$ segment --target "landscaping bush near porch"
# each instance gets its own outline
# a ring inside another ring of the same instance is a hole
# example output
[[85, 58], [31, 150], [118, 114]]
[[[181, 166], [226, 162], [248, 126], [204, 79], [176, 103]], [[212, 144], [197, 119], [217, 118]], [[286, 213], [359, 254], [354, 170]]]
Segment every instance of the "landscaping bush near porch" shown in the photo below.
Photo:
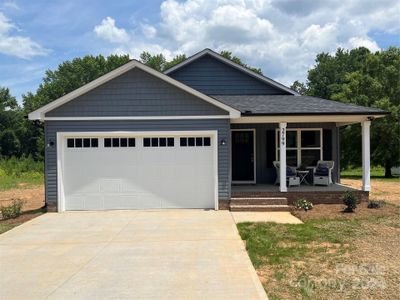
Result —
[[313, 210], [307, 212], [298, 210], [294, 213], [303, 220], [304, 224], [246, 223], [237, 224], [240, 234], [246, 244], [246, 248], [267, 293], [270, 299], [341, 299], [345, 298], [354, 299], [394, 299], [398, 296], [400, 284], [399, 270], [400, 266], [400, 221], [399, 208], [392, 205], [386, 205], [379, 209], [367, 209], [367, 203], [361, 203], [354, 214], [343, 214], [343, 205], [315, 205]]

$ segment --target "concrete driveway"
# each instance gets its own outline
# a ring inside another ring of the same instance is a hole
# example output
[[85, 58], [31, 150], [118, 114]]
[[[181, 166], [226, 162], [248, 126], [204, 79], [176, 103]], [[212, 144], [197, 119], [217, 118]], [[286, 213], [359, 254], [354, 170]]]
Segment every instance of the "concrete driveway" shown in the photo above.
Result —
[[265, 299], [266, 295], [251, 263], [240, 238], [230, 212], [226, 211], [182, 210], [164, 210], [162, 211], [125, 211], [53, 213], [46, 214], [20, 226], [0, 236], [0, 299], [112, 299], [131, 298], [154, 299], [158, 298], [183, 299], [202, 298], [221, 299]]

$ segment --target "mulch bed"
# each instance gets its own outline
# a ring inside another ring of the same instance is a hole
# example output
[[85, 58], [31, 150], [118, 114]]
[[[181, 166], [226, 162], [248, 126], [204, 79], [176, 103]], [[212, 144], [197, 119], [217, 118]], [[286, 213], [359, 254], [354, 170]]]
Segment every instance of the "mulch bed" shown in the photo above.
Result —
[[13, 219], [0, 220], [0, 225], [19, 225], [26, 222], [43, 214], [46, 211], [43, 209], [38, 209], [38, 210], [27, 212], [24, 213], [18, 217]]
[[367, 208], [368, 203], [362, 201], [357, 207], [354, 213], [347, 213], [343, 212], [345, 206], [340, 204], [324, 204], [314, 205], [313, 209], [309, 211], [299, 210], [295, 210], [291, 213], [303, 221], [318, 219], [361, 219], [369, 217], [373, 217], [399, 215], [400, 213], [400, 208], [390, 204], [383, 204], [382, 208], [374, 209]]

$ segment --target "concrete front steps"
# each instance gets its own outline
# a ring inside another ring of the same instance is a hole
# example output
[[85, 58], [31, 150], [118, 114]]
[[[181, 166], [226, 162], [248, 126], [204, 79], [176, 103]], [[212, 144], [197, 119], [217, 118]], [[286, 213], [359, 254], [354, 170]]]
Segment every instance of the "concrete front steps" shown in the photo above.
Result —
[[283, 197], [232, 197], [230, 203], [230, 211], [261, 211], [259, 212], [266, 211], [291, 211], [291, 207], [287, 203], [287, 198]]

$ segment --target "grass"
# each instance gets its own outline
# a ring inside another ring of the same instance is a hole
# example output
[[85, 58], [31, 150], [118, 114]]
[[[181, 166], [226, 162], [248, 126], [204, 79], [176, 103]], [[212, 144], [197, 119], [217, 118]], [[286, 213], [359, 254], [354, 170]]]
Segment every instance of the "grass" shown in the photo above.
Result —
[[[370, 247], [376, 247], [379, 243], [368, 243], [372, 233], [375, 239], [382, 237], [378, 232], [371, 233], [371, 228], [380, 228], [384, 234], [391, 230], [400, 230], [400, 220], [399, 215], [394, 213], [384, 216], [371, 216], [342, 219], [326, 219], [322, 218], [305, 220], [303, 224], [248, 223], [241, 223], [237, 225], [241, 237], [245, 242], [249, 256], [257, 272], [270, 299], [338, 299], [351, 297], [371, 298], [369, 294], [370, 290], [362, 291], [351, 288], [357, 278], [338, 273], [337, 268], [344, 263], [348, 266], [357, 266], [358, 251], [357, 242], [362, 241]], [[392, 236], [388, 236], [388, 241], [393, 245], [396, 234], [392, 234]], [[374, 248], [364, 252], [374, 254]], [[396, 276], [387, 271], [389, 278]], [[358, 266], [363, 264], [359, 262]], [[390, 293], [390, 289], [386, 290]]]
[[19, 159], [14, 157], [6, 160], [4, 159], [0, 160], [0, 190], [6, 190], [14, 188], [27, 188], [43, 184], [44, 178], [44, 167], [43, 162], [34, 160], [30, 157]]
[[0, 234], [1, 234], [12, 229], [17, 226], [21, 224], [0, 224]]
[[[286, 224], [264, 223], [242, 223], [238, 224], [238, 229], [243, 240], [246, 240], [247, 249], [250, 257], [256, 268], [266, 263], [270, 265], [277, 264], [286, 265], [290, 266], [292, 260], [302, 259], [316, 252], [321, 252], [326, 249], [326, 243], [333, 244], [344, 249], [350, 237], [355, 235], [364, 234], [360, 229], [359, 221], [353, 220], [348, 222], [338, 221], [315, 220], [300, 224]], [[310, 244], [315, 244], [315, 247], [309, 247]], [[324, 245], [320, 248], [318, 244]]]
[[[371, 167], [371, 178], [381, 180], [388, 181], [392, 181], [397, 182], [395, 181], [400, 181], [400, 177], [386, 178], [384, 176], [385, 171], [383, 167]], [[342, 179], [343, 178], [356, 179], [361, 179], [362, 177], [362, 169], [361, 167], [359, 168], [354, 168], [350, 169], [342, 170], [340, 174]]]

